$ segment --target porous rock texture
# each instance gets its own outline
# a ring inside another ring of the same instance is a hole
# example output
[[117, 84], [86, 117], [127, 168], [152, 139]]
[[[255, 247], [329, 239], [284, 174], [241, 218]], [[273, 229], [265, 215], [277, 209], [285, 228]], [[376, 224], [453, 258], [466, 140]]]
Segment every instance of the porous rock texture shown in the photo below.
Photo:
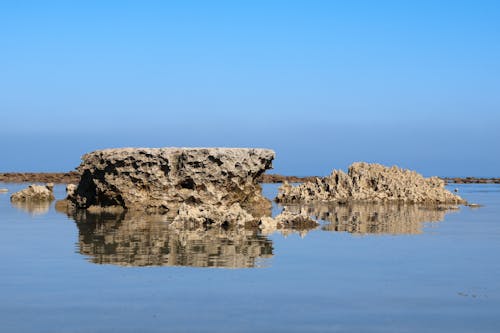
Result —
[[42, 185], [38, 185], [32, 184], [26, 188], [11, 195], [11, 202], [49, 202], [55, 199], [53, 192], [53, 184], [48, 184], [44, 186]]
[[465, 204], [465, 200], [445, 189], [445, 182], [437, 177], [426, 178], [414, 171], [402, 169], [396, 166], [388, 167], [377, 164], [358, 162], [351, 165], [346, 173], [340, 170], [334, 170], [331, 175], [323, 178], [316, 178], [315, 181], [304, 183], [298, 186], [292, 186], [287, 183], [281, 186], [276, 201], [282, 203], [303, 203], [326, 202], [397, 202], [423, 204]]
[[74, 208], [93, 210], [120, 209], [145, 212], [155, 214], [163, 214], [167, 213], [175, 215], [182, 204], [191, 205], [210, 205], [214, 207], [231, 207], [236, 202], [251, 213], [257, 213], [270, 209], [271, 204], [262, 194], [257, 179], [267, 169], [271, 168], [275, 152], [266, 149], [222, 148], [122, 148], [101, 150], [84, 155], [78, 171], [81, 175], [80, 181], [76, 189], [68, 190], [68, 201]]

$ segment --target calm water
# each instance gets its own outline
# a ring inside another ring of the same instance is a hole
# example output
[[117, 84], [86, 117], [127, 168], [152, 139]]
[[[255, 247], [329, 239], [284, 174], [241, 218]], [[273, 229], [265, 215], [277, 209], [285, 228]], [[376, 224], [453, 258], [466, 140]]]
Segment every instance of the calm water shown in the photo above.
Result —
[[[0, 188], [9, 188], [9, 194], [0, 194], [0, 332], [348, 332], [500, 332], [500, 185], [459, 185], [460, 194], [471, 202], [482, 203], [484, 207], [477, 209], [463, 207], [455, 211], [433, 211], [425, 209], [377, 206], [315, 207], [301, 208], [323, 220], [320, 227], [311, 231], [263, 234], [240, 230], [200, 232], [167, 230], [165, 221], [149, 220], [135, 216], [109, 217], [104, 221], [83, 216], [69, 217], [54, 210], [53, 206], [13, 207], [9, 200], [10, 193], [27, 185], [0, 184]], [[271, 197], [276, 193], [276, 185], [265, 185], [264, 192]], [[64, 198], [64, 188], [56, 185], [56, 198]]]

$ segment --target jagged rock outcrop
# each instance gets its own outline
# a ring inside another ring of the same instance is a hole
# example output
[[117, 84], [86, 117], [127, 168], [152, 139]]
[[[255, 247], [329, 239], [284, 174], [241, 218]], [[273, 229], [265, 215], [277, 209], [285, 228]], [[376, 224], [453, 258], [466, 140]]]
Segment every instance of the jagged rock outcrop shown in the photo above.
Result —
[[44, 186], [42, 185], [38, 185], [32, 184], [26, 188], [11, 195], [11, 201], [15, 203], [24, 202], [52, 202], [55, 198], [53, 192], [53, 184], [48, 184]]
[[257, 182], [258, 177], [273, 165], [274, 151], [265, 149], [211, 148], [125, 148], [100, 150], [84, 155], [78, 171], [81, 175], [80, 181], [76, 189], [68, 191], [68, 203], [76, 209], [101, 210], [130, 210], [165, 214], [178, 215], [178, 209], [183, 203], [193, 205], [210, 205], [214, 207], [230, 207], [236, 203], [254, 215], [262, 215], [264, 211], [270, 211], [271, 202], [262, 195], [260, 186]]
[[386, 167], [379, 164], [359, 163], [354, 163], [349, 168], [347, 173], [340, 170], [334, 170], [331, 175], [323, 178], [318, 178], [314, 181], [305, 183], [294, 187], [287, 183], [281, 186], [276, 201], [282, 203], [302, 203], [325, 202], [396, 202], [426, 204], [464, 204], [465, 200], [445, 189], [445, 182], [437, 177], [426, 178], [414, 171], [407, 170], [396, 167]]

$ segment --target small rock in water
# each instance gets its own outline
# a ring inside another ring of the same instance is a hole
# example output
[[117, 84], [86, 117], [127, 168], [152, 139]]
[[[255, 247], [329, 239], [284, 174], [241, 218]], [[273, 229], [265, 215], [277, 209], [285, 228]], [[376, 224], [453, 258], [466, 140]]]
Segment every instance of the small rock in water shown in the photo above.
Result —
[[44, 186], [42, 185], [35, 185], [33, 184], [22, 190], [12, 194], [11, 199], [12, 202], [28, 202], [28, 201], [32, 202], [51, 201], [55, 199], [53, 192], [53, 185]]
[[2, 188], [0, 188], [0, 193], [7, 193], [8, 191], [8, 189]]

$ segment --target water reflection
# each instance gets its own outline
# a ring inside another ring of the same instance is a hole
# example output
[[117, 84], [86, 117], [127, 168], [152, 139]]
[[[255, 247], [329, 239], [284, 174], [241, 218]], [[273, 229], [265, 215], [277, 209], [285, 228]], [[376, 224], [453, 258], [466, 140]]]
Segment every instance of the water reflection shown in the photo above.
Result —
[[300, 206], [287, 206], [287, 209], [309, 215], [319, 220], [322, 220], [329, 223], [323, 226], [321, 230], [365, 234], [422, 234], [423, 222], [437, 222], [442, 221], [447, 213], [458, 209], [457, 207], [451, 206], [442, 207], [438, 206], [407, 205], [389, 204], [359, 204], [351, 203], [349, 204], [327, 204]]
[[[186, 228], [173, 223], [165, 216], [149, 215], [127, 212], [118, 215], [104, 214], [92, 214], [79, 209], [68, 214], [75, 221], [79, 231], [78, 242], [79, 252], [88, 257], [89, 261], [99, 264], [111, 264], [125, 266], [180, 266], [237, 268], [266, 266], [273, 255], [273, 243], [264, 235], [278, 232], [285, 234], [300, 231], [302, 235], [315, 228], [281, 228], [275, 227], [267, 230], [268, 225], [260, 224], [259, 228], [249, 229], [241, 227], [200, 227]], [[293, 205], [284, 207], [288, 214], [299, 214], [323, 221], [321, 229], [326, 231], [345, 232], [360, 234], [418, 234], [423, 232], [423, 222], [441, 222], [447, 213], [458, 208], [414, 205], [376, 204], [360, 204], [324, 205]], [[273, 219], [279, 224], [279, 216]]]
[[170, 227], [170, 223], [160, 216], [134, 215], [130, 213], [119, 215], [93, 215], [83, 211], [75, 213], [73, 217], [79, 230], [79, 240], [78, 245], [80, 253], [87, 256], [91, 262], [99, 264], [112, 264], [124, 266], [185, 266], [238, 268], [267, 266], [267, 259], [273, 256], [272, 242], [264, 236], [260, 235], [255, 231], [242, 228], [226, 230], [220, 228], [188, 230]]
[[32, 215], [42, 215], [48, 213], [51, 205], [51, 202], [47, 201], [19, 201], [15, 202], [12, 202], [12, 205], [16, 208], [23, 211], [27, 212]]

